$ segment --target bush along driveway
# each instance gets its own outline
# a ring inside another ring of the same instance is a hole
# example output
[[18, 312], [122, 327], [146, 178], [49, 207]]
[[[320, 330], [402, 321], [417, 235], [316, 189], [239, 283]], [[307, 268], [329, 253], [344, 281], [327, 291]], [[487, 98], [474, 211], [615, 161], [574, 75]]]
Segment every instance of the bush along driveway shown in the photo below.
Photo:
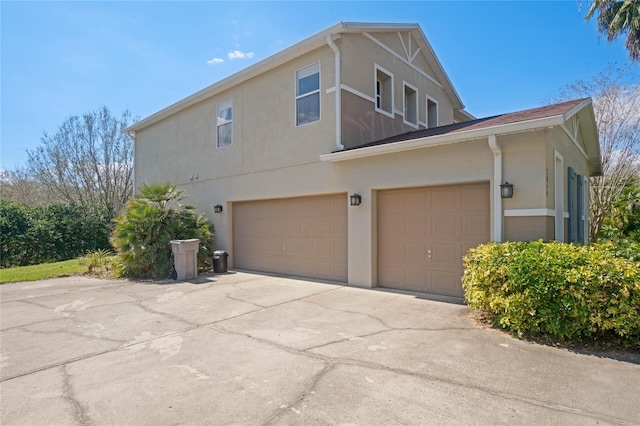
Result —
[[109, 281], [78, 277], [1, 286], [1, 424], [26, 424], [385, 424], [501, 424], [524, 423], [547, 424], [632, 424], [640, 422], [640, 358], [621, 360], [572, 352], [517, 340], [499, 331], [477, 327], [466, 306], [427, 299], [422, 295], [353, 288], [335, 284], [244, 273], [205, 276], [193, 282], [150, 283], [119, 280]]

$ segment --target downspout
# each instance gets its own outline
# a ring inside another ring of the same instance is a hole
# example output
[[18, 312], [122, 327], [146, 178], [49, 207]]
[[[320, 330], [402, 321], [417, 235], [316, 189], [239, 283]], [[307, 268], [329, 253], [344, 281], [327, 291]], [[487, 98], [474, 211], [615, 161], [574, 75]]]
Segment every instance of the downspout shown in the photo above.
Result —
[[490, 135], [488, 138], [488, 143], [494, 155], [493, 193], [493, 241], [498, 242], [502, 242], [502, 219], [503, 214], [502, 209], [502, 199], [498, 188], [502, 181], [502, 152], [497, 142], [496, 135]]
[[130, 131], [129, 130], [128, 135], [133, 141], [133, 164], [131, 172], [132, 174], [132, 197], [136, 195], [135, 169], [136, 153], [135, 155], [136, 149], [135, 131]]
[[332, 39], [332, 34], [327, 34], [327, 42], [335, 54], [335, 101], [336, 123], [336, 146], [338, 150], [343, 150], [344, 146], [341, 141], [342, 124], [341, 99], [341, 54], [339, 49]]

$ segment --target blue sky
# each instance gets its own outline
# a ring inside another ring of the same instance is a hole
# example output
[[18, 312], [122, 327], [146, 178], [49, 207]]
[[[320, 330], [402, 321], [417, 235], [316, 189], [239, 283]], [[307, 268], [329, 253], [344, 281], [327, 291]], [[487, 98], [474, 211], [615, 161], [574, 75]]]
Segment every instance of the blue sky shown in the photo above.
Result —
[[126, 108], [135, 116], [143, 118], [209, 85], [340, 21], [416, 23], [420, 25], [470, 113], [480, 117], [539, 106], [553, 100], [561, 87], [579, 79], [587, 79], [602, 70], [610, 63], [625, 64], [628, 56], [621, 41], [611, 45], [597, 35], [595, 23], [583, 19], [589, 0], [546, 1], [503, 1], [345, 2], [55, 2], [0, 2], [1, 54], [1, 168], [11, 169], [27, 162], [26, 149], [36, 149], [44, 131], [52, 135], [67, 116], [82, 113], [106, 105], [117, 116]]

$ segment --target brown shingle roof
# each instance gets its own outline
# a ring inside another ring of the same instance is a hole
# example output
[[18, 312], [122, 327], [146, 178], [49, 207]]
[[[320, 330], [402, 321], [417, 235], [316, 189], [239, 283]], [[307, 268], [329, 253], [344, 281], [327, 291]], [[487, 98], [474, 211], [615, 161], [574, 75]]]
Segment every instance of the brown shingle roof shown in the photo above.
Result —
[[526, 110], [498, 115], [484, 118], [421, 130], [413, 131], [372, 142], [352, 148], [346, 150], [350, 150], [416, 139], [424, 138], [432, 136], [447, 134], [484, 128], [556, 116], [565, 114], [586, 99], [578, 99], [569, 101]]

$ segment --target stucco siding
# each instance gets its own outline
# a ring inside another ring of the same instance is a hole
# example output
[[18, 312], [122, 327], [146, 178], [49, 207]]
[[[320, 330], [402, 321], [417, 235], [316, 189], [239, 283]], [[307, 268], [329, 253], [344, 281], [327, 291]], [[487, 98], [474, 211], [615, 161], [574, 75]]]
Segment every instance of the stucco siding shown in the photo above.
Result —
[[535, 241], [541, 239], [546, 241], [554, 239], [554, 222], [553, 217], [545, 216], [529, 216], [527, 217], [505, 217], [504, 222], [505, 241]]
[[[326, 89], [334, 85], [334, 56], [329, 47], [323, 46], [272, 71], [253, 78], [234, 88], [187, 108], [136, 133], [136, 184], [163, 182], [183, 184], [196, 180], [202, 181], [258, 171], [287, 167], [319, 161], [319, 155], [335, 151], [335, 93], [326, 93]], [[314, 62], [320, 62], [320, 101], [321, 113], [319, 121], [296, 127], [295, 110], [295, 71]], [[231, 99], [233, 107], [233, 142], [230, 146], [216, 147], [216, 119], [218, 103]]]
[[[342, 65], [343, 74], [341, 83], [367, 96], [371, 99], [375, 99], [375, 65], [380, 66], [393, 75], [394, 87], [394, 113], [399, 112], [396, 117], [402, 120], [403, 108], [403, 81], [405, 81], [418, 89], [418, 119], [421, 124], [426, 122], [426, 95], [438, 102], [438, 125], [453, 124], [453, 107], [451, 102], [442, 87], [420, 73], [406, 63], [391, 55], [383, 48], [362, 34], [347, 34], [341, 39]], [[419, 52], [412, 64], [434, 79], [435, 75]], [[392, 40], [399, 39], [397, 33], [389, 34], [382, 34], [372, 33], [371, 35], [381, 41], [387, 36]], [[406, 55], [401, 46], [399, 51], [395, 51], [400, 55]], [[375, 106], [371, 100], [370, 110], [375, 111]], [[375, 112], [379, 115], [383, 114]]]
[[342, 98], [342, 108], [343, 112], [342, 121], [342, 142], [345, 148], [352, 148], [360, 146], [369, 142], [380, 140], [392, 136], [408, 132], [416, 129], [403, 123], [403, 116], [397, 115], [393, 118], [386, 116], [375, 111], [373, 103], [359, 96], [343, 91]]
[[543, 131], [538, 131], [498, 136], [497, 141], [503, 152], [503, 180], [515, 185], [513, 198], [503, 200], [503, 208], [507, 210], [512, 209], [534, 209], [545, 208], [545, 137]]

